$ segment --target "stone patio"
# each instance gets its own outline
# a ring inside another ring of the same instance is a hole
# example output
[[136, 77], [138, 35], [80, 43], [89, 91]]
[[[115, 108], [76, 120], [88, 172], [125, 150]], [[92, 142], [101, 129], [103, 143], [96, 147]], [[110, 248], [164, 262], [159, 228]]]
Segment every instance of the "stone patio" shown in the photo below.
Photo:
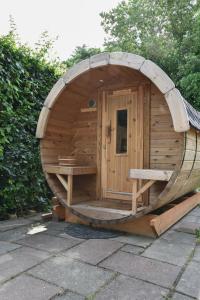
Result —
[[73, 237], [66, 233], [67, 223], [54, 221], [48, 222], [42, 222], [40, 215], [8, 221], [0, 222], [0, 299], [5, 300], [84, 300], [107, 300], [159, 300], [163, 299], [170, 300], [183, 300], [200, 299], [200, 247], [195, 236], [195, 229], [200, 229], [200, 209], [198, 206], [157, 240], [150, 238], [124, 234], [120, 234], [116, 237], [107, 239], [83, 239]]

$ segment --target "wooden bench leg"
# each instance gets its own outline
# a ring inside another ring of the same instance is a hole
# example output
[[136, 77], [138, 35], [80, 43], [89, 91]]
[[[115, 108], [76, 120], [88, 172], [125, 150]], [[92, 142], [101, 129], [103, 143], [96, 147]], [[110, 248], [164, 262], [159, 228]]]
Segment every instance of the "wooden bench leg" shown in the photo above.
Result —
[[73, 185], [73, 177], [72, 175], [68, 175], [68, 187], [67, 198], [67, 202], [68, 206], [72, 205], [72, 199]]
[[137, 200], [136, 196], [137, 192], [137, 180], [133, 180], [132, 193], [132, 214], [136, 214], [137, 210]]
[[56, 174], [57, 177], [67, 192], [67, 204], [68, 206], [72, 205], [72, 200], [73, 184], [73, 175], [67, 175], [67, 182], [65, 179], [62, 175]]
[[132, 214], [136, 214], [137, 212], [137, 199], [148, 189], [155, 183], [155, 180], [149, 180], [143, 187], [142, 186], [138, 192], [137, 189], [137, 180], [133, 180], [132, 198]]

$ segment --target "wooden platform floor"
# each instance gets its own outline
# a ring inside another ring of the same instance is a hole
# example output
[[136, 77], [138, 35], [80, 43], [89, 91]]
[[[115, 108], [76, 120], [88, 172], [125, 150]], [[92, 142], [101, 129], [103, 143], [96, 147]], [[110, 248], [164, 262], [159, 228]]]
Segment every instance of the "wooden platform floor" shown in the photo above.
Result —
[[[116, 221], [116, 223], [110, 224], [106, 223], [102, 223], [98, 225], [92, 222], [83, 219], [73, 214], [69, 209], [65, 208], [61, 206], [57, 200], [53, 208], [54, 213], [61, 219], [65, 219], [65, 221], [74, 223], [85, 224], [103, 228], [112, 229], [132, 233], [149, 236], [155, 237], [159, 236], [163, 233], [174, 224], [195, 207], [200, 204], [200, 192], [195, 194], [186, 196], [179, 199], [167, 205], [148, 214], [132, 220], [128, 220], [122, 224], [117, 220], [130, 214], [130, 210], [126, 210], [125, 207], [127, 208], [127, 204], [121, 204], [125, 206], [119, 206], [120, 210], [115, 208], [101, 207], [102, 203], [99, 201], [91, 201], [76, 205], [72, 206], [77, 212], [88, 217], [88, 219], [99, 219], [107, 221], [111, 219]], [[105, 205], [113, 207], [113, 202], [106, 201]], [[99, 205], [100, 202], [100, 208], [95, 205]], [[89, 210], [87, 206], [91, 207]]]
[[131, 215], [132, 211], [131, 210], [131, 204], [129, 201], [125, 201], [110, 199], [106, 199], [104, 200], [88, 201], [72, 205], [71, 204], [71, 208], [73, 208], [80, 213], [91, 217], [96, 219], [109, 220], [112, 218], [115, 219], [119, 219], [123, 217], [123, 216], [127, 216]]

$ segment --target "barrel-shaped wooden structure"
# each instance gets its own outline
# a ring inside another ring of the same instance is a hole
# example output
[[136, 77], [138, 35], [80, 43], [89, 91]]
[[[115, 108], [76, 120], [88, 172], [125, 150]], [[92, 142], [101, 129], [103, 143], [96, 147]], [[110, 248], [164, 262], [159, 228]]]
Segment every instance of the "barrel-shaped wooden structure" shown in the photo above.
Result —
[[[73, 213], [92, 222], [100, 223], [119, 222], [146, 214], [196, 189], [200, 184], [200, 114], [182, 96], [172, 81], [163, 70], [151, 61], [134, 54], [119, 52], [98, 54], [75, 65], [64, 74], [53, 87], [46, 99], [39, 118], [36, 135], [40, 140], [41, 161], [46, 179], [52, 191], [62, 205], [68, 208]], [[73, 166], [59, 165], [58, 158], [68, 156], [77, 158], [78, 164]]]

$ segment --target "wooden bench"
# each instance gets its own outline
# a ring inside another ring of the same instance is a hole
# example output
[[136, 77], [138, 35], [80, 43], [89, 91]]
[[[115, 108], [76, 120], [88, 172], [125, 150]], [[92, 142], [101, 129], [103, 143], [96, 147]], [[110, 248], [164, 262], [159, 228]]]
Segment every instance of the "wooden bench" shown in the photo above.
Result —
[[[72, 205], [73, 187], [73, 176], [77, 175], [96, 174], [96, 167], [94, 166], [83, 166], [85, 165], [77, 166], [63, 166], [57, 165], [47, 164], [44, 166], [44, 170], [48, 173], [51, 174], [55, 174], [56, 176], [67, 192], [67, 205], [70, 206]], [[65, 178], [63, 175], [67, 176], [67, 181]]]
[[[169, 181], [173, 173], [173, 171], [167, 170], [162, 170], [144, 169], [130, 169], [129, 172], [129, 179], [133, 179], [132, 198], [132, 214], [136, 214], [139, 208], [141, 210], [145, 208], [146, 207], [142, 207], [138, 208], [137, 205], [137, 199], [146, 191], [157, 181]], [[138, 180], [149, 180], [141, 187], [138, 191]]]

